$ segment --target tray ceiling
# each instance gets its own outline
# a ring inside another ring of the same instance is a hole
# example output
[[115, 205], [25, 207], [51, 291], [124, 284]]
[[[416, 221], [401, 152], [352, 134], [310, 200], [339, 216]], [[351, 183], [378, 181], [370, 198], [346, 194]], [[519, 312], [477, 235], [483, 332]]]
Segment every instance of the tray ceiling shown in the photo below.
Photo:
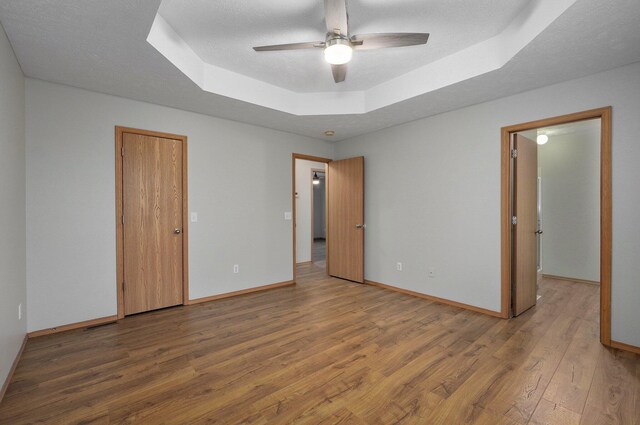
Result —
[[[366, 76], [353, 83], [362, 85], [341, 91], [321, 91], [322, 87], [335, 84], [312, 81], [319, 86], [283, 87], [282, 81], [257, 79], [250, 75], [251, 69], [234, 68], [234, 64], [207, 64], [159, 13], [165, 9], [160, 0], [131, 1], [127, 0], [5, 0], [0, 3], [0, 19], [26, 76], [94, 91], [167, 106], [328, 140], [340, 140], [428, 116], [640, 61], [640, 2], [633, 0], [602, 1], [598, 0], [535, 0], [522, 2], [499, 17], [511, 22], [496, 35], [487, 30], [482, 41], [455, 53], [436, 48], [438, 22], [432, 22], [424, 29], [433, 35], [424, 51], [432, 62], [405, 63], [403, 70], [385, 69], [386, 74]], [[286, 2], [291, 8], [281, 18], [271, 4], [284, 4], [265, 0], [239, 1], [218, 1], [210, 3], [223, 6], [218, 12], [241, 16], [229, 21], [239, 28], [246, 26], [245, 16], [237, 11], [250, 5], [255, 9], [251, 17], [251, 32], [270, 42], [279, 42], [269, 34], [289, 42], [296, 31], [315, 31], [308, 25], [316, 19], [316, 31], [322, 31], [322, 6], [306, 0]], [[389, 11], [390, 4], [397, 5], [406, 16], [420, 13], [421, 8], [437, 16], [437, 6], [463, 8], [477, 2], [466, 0], [446, 2], [401, 0], [391, 2], [379, 0], [352, 0], [350, 4], [351, 19], [361, 32], [399, 30], [388, 25], [399, 20]], [[172, 41], [177, 45], [191, 49], [191, 55], [182, 57], [197, 67], [211, 67], [215, 74], [184, 74], [185, 63], [175, 60], [176, 65], [146, 40], [153, 38], [155, 23], [163, 20], [176, 36]], [[481, 50], [476, 47], [495, 39], [515, 22], [527, 22], [531, 25], [515, 25], [520, 31], [520, 37], [504, 36], [496, 46], [502, 54], [496, 55], [496, 49]], [[274, 30], [269, 22], [260, 23], [261, 9], [278, 19], [290, 19], [301, 24]], [[282, 74], [291, 76], [299, 67], [282, 67]], [[327, 138], [322, 135], [326, 129], [336, 130], [335, 138]], [[463, 57], [474, 48], [477, 60]], [[461, 48], [450, 38], [449, 49]], [[187, 9], [192, 1], [184, 0], [183, 7]], [[325, 79], [331, 74], [318, 71]], [[542, 21], [531, 16], [545, 16]]]
[[365, 90], [497, 35], [531, 2], [527, 0], [485, 0], [469, 1], [413, 0], [386, 1], [378, 0], [351, 0], [347, 1], [351, 34], [383, 32], [426, 32], [431, 34], [428, 45], [357, 52], [349, 64], [348, 77], [344, 83], [335, 84], [331, 75], [329, 66], [323, 59], [321, 49], [256, 53], [252, 46], [311, 41], [325, 41], [324, 9], [322, 0], [264, 1], [239, 2], [232, 0], [162, 0], [158, 13], [203, 62], [287, 89], [298, 92], [355, 91]]
[[[439, 7], [434, 7], [434, 1], [409, 1], [383, 5], [378, 12], [370, 15], [372, 22], [350, 24], [351, 34], [372, 32], [371, 25], [381, 27], [378, 31], [391, 32], [406, 31], [427, 32], [429, 25], [440, 29], [431, 36], [429, 45], [369, 51], [356, 51], [347, 73], [347, 82], [334, 84], [319, 51], [253, 52], [250, 46], [276, 43], [318, 41], [323, 39], [323, 3], [318, 0], [302, 0], [290, 9], [291, 1], [259, 6], [233, 1], [212, 3], [205, 0], [164, 0], [146, 40], [203, 90], [297, 115], [362, 114], [490, 72], [503, 66], [573, 4], [576, 0], [463, 1], [441, 2]], [[367, 7], [375, 9], [375, 4], [354, 2], [347, 2], [349, 15], [367, 14]], [[460, 25], [451, 25], [457, 15]]]

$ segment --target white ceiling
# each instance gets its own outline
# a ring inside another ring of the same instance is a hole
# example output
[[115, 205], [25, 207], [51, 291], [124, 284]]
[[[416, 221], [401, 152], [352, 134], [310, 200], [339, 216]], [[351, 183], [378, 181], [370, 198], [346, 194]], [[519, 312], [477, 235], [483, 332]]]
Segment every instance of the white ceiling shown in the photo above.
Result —
[[[425, 62], [412, 69], [405, 69], [404, 64], [416, 57], [409, 52], [427, 51], [425, 45], [402, 49], [407, 58], [392, 64], [398, 74], [365, 90], [342, 90], [346, 83], [331, 83], [323, 92], [298, 92], [289, 86], [279, 87], [262, 78], [258, 79], [231, 70], [216, 63], [208, 63], [176, 30], [165, 18], [158, 13], [151, 28], [147, 41], [203, 90], [296, 115], [338, 115], [363, 114], [464, 81], [501, 68], [547, 28], [554, 21], [568, 9], [577, 0], [529, 0], [507, 24], [495, 29], [498, 33], [484, 40], [475, 39], [470, 31], [468, 44], [455, 51], [450, 45], [443, 57]], [[256, 60], [267, 59], [262, 67], [266, 70], [271, 68], [273, 72], [265, 76], [274, 78], [280, 72], [286, 79], [280, 83], [285, 84], [295, 75], [306, 75], [310, 85], [315, 81], [324, 81], [326, 65], [315, 66], [311, 61], [309, 70], [292, 69], [285, 73], [274, 53], [251, 53], [243, 62], [245, 68], [250, 68]], [[388, 66], [388, 62], [375, 60], [371, 65], [374, 70]], [[235, 48], [239, 57], [245, 49], [243, 43]], [[212, 11], [205, 11], [200, 7], [201, 14], [209, 15]], [[494, 24], [493, 20], [487, 20], [488, 24]]]
[[204, 62], [297, 92], [344, 91], [364, 90], [494, 36], [507, 26], [529, 0], [478, 0], [474, 1], [410, 0], [348, 0], [349, 27], [350, 35], [379, 32], [426, 32], [431, 34], [427, 45], [357, 52], [349, 65], [346, 82], [338, 84], [334, 83], [329, 65], [324, 61], [321, 49], [309, 50], [266, 52], [256, 53], [252, 46], [312, 41], [324, 41], [326, 35], [323, 0], [257, 1], [217, 0], [163, 0], [158, 13]]
[[[298, 116], [204, 91], [151, 46], [146, 40], [160, 6], [160, 0], [133, 1], [129, 0], [3, 0], [0, 4], [0, 19], [26, 76], [125, 97], [329, 140], [321, 134], [327, 129], [336, 129], [335, 141], [465, 106], [640, 61], [640, 2], [636, 0], [578, 0], [502, 67], [365, 113], [315, 116]], [[395, 5], [409, 17], [425, 4], [430, 4], [437, 16], [437, 6], [462, 10], [477, 3], [486, 5], [481, 10], [487, 12], [491, 2], [463, 0], [441, 2], [402, 0], [353, 0], [350, 5], [352, 25], [362, 32], [399, 31], [388, 26], [386, 15], [396, 16], [389, 22], [398, 22]], [[216, 12], [226, 17], [228, 27], [240, 28], [246, 25], [244, 15], [236, 13], [248, 4], [255, 9], [250, 22], [253, 33], [283, 37], [282, 41], [291, 41], [287, 31], [264, 29], [258, 19], [264, 9], [275, 17], [270, 5], [285, 3], [262, 0], [216, 2]], [[298, 0], [287, 3], [292, 9], [288, 12], [295, 22], [303, 22], [305, 28], [314, 20], [322, 19], [322, 8], [307, 0]], [[285, 79], [297, 80], [297, 67], [287, 65], [280, 71]], [[425, 49], [430, 49], [438, 27], [447, 24], [431, 22], [425, 30], [433, 35]], [[380, 77], [374, 71], [371, 76], [364, 74], [357, 84], [376, 84]], [[497, 19], [508, 19], [519, 10], [515, 7]], [[269, 39], [258, 40], [255, 44], [281, 42]], [[254, 64], [247, 64], [244, 74], [256, 69]], [[179, 2], [185, 9], [196, 0]], [[277, 66], [268, 72], [277, 78]], [[296, 25], [292, 33], [306, 30]], [[420, 64], [404, 64], [407, 70]], [[480, 28], [485, 19], [477, 15]], [[452, 41], [447, 48], [460, 47]], [[414, 30], [405, 26], [400, 31]], [[447, 54], [445, 49], [436, 54]]]

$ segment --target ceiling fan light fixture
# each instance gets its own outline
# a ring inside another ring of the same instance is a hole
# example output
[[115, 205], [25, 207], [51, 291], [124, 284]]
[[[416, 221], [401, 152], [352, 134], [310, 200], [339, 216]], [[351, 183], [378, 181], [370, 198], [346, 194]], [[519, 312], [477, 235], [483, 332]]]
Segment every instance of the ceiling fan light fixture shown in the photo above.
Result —
[[348, 39], [342, 38], [335, 38], [327, 41], [326, 46], [324, 53], [325, 60], [330, 64], [335, 65], [342, 65], [348, 63], [352, 59], [353, 51], [351, 44]]
[[347, 7], [347, 0], [324, 0], [326, 33], [324, 41], [301, 42], [253, 47], [254, 51], [261, 52], [288, 50], [311, 49], [323, 48], [325, 61], [331, 64], [331, 71], [335, 84], [345, 81], [348, 67], [347, 63], [351, 61], [354, 48], [358, 50], [368, 50], [398, 47], [423, 45], [427, 43], [430, 33], [410, 33], [406, 32], [396, 33], [382, 33], [354, 34], [350, 36]]

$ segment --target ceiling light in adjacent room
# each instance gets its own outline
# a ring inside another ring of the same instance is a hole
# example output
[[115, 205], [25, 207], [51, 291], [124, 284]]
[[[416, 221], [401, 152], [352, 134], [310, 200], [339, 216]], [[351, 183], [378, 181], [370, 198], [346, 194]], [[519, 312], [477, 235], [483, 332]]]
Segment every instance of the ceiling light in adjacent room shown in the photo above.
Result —
[[320, 180], [317, 174], [317, 172], [314, 172], [314, 176], [313, 177], [312, 182], [314, 185], [318, 185], [320, 182]]
[[352, 58], [353, 50], [349, 41], [349, 40], [342, 38], [335, 38], [327, 41], [327, 46], [324, 51], [325, 60], [330, 64], [335, 65], [342, 65], [348, 63]]
[[331, 137], [335, 135], [335, 131], [333, 130], [327, 130], [325, 131], [324, 132], [325, 136]]
[[543, 145], [547, 143], [549, 139], [549, 138], [547, 135], [543, 134], [537, 136], [537, 140], [536, 140], [538, 145]]

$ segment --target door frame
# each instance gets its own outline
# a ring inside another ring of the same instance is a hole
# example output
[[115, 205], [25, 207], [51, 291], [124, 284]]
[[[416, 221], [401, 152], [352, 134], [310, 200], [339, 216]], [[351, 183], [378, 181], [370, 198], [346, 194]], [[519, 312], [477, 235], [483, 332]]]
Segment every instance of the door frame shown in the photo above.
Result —
[[[292, 244], [293, 248], [292, 263], [293, 281], [296, 282], [296, 220], [297, 222], [296, 213], [296, 159], [306, 160], [316, 162], [321, 162], [327, 164], [332, 161], [332, 159], [303, 154], [292, 153], [292, 240], [293, 240]], [[328, 190], [327, 180], [329, 175], [325, 173], [325, 196], [327, 196]], [[328, 242], [327, 245], [327, 265], [325, 270], [328, 270]], [[327, 232], [327, 238], [328, 236], [328, 230]]]
[[601, 122], [600, 159], [600, 343], [611, 347], [611, 275], [612, 253], [612, 208], [611, 185], [611, 130], [612, 108], [609, 106], [590, 110], [502, 127], [501, 132], [501, 314], [503, 318], [510, 318], [511, 290], [512, 247], [511, 228], [511, 184], [512, 164], [510, 152], [511, 135], [514, 133], [549, 126], [600, 118]]
[[[314, 245], [315, 237], [315, 213], [314, 204], [315, 200], [314, 189], [313, 181], [311, 181], [311, 196], [310, 194], [311, 202], [311, 245], [310, 254], [311, 262], [313, 262]], [[310, 172], [313, 180], [313, 172], [320, 172], [324, 174], [325, 180], [325, 229], [326, 227], [326, 194], [327, 196], [326, 189], [326, 170], [316, 169], [318, 168], [311, 168]], [[326, 231], [325, 233], [325, 242], [326, 240]]]
[[183, 270], [183, 305], [189, 305], [188, 264], [188, 219], [187, 148], [187, 136], [125, 127], [115, 126], [115, 165], [116, 219], [116, 282], [117, 304], [117, 319], [124, 319], [124, 288], [123, 284], [124, 276], [124, 236], [122, 219], [123, 213], [122, 197], [123, 193], [123, 174], [122, 163], [123, 137], [124, 133], [128, 133], [168, 139], [178, 140], [182, 141], [182, 228], [183, 242], [182, 246]]

